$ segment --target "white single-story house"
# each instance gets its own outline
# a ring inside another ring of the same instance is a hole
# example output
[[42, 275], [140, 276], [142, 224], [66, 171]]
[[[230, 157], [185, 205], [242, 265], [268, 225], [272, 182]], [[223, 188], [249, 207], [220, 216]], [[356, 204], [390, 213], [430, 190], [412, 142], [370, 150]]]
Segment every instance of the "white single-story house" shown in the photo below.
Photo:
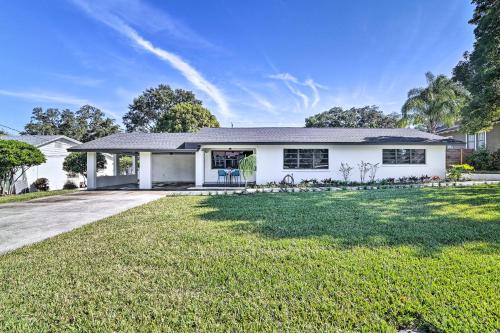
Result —
[[[15, 185], [16, 193], [21, 193], [28, 190], [32, 191], [35, 190], [32, 185], [34, 181], [40, 178], [47, 178], [49, 182], [49, 186], [50, 190], [62, 189], [64, 185], [67, 181], [72, 181], [78, 186], [81, 181], [83, 181], [82, 177], [78, 175], [72, 175], [63, 170], [63, 163], [65, 158], [69, 153], [68, 148], [82, 143], [76, 140], [63, 135], [1, 135], [0, 140], [14, 140], [24, 142], [32, 145], [38, 148], [46, 157], [46, 162], [40, 165], [29, 168], [17, 181]], [[113, 175], [113, 155], [107, 154], [105, 156], [107, 162], [106, 169], [99, 172], [99, 176], [109, 175]]]
[[[446, 169], [446, 146], [452, 139], [412, 129], [330, 128], [317, 128], [263, 127], [261, 128], [204, 128], [196, 133], [143, 133], [139, 132], [115, 134], [72, 147], [68, 151], [87, 152], [88, 188], [92, 189], [129, 184], [137, 184], [139, 189], [150, 189], [170, 183], [192, 184], [198, 187], [228, 184], [227, 179], [221, 179], [220, 174], [230, 170], [238, 169], [238, 163], [245, 155], [256, 154], [257, 165], [256, 172], [249, 181], [258, 184], [264, 184], [268, 182], [280, 182], [287, 174], [292, 174], [296, 182], [306, 179], [342, 179], [341, 163], [347, 163], [354, 168], [350, 180], [359, 181], [360, 176], [356, 166], [361, 162], [379, 163], [376, 179], [416, 176], [434, 176], [445, 177]], [[135, 175], [98, 177], [96, 170], [96, 156], [97, 152], [115, 154], [127, 154], [135, 156]]]

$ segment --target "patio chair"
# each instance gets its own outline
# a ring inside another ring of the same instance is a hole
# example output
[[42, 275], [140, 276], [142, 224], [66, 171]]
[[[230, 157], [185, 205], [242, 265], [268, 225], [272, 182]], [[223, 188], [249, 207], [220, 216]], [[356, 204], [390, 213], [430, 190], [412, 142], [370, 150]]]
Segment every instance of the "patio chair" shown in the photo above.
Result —
[[231, 178], [234, 178], [237, 184], [239, 185], [241, 181], [240, 171], [239, 169], [235, 169], [231, 171]]
[[218, 172], [218, 177], [217, 184], [220, 184], [221, 177], [223, 180], [225, 185], [227, 181], [227, 179], [228, 173], [224, 170], [223, 169], [219, 169]]

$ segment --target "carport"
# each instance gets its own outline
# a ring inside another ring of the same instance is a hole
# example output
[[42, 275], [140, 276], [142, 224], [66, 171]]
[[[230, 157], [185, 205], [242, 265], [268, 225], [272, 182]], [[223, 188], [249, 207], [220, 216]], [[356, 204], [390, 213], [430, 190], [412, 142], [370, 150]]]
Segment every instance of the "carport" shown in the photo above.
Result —
[[[185, 143], [192, 134], [186, 133], [170, 133], [166, 135], [162, 133], [120, 133], [102, 138], [70, 148], [69, 151], [87, 153], [87, 189], [92, 190], [104, 189], [109, 190], [126, 190], [139, 189], [143, 190], [158, 189], [162, 190], [183, 189], [193, 186], [195, 182], [195, 155], [197, 151], [197, 146], [187, 147]], [[97, 169], [98, 153], [108, 153], [114, 156], [113, 171], [112, 175], [100, 176]], [[122, 156], [132, 156], [132, 165], [129, 172], [125, 174], [121, 173], [118, 167]]]

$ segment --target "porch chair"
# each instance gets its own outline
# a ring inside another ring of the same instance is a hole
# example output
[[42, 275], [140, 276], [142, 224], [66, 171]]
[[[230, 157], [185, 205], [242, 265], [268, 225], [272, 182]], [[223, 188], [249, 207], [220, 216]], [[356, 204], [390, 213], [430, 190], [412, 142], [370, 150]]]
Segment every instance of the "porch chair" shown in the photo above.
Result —
[[231, 177], [235, 179], [236, 183], [239, 185], [241, 181], [240, 170], [238, 169], [233, 169], [231, 173]]
[[225, 185], [227, 181], [227, 179], [228, 173], [224, 170], [223, 169], [219, 169], [218, 172], [218, 177], [217, 184], [220, 184], [221, 177], [223, 180]]

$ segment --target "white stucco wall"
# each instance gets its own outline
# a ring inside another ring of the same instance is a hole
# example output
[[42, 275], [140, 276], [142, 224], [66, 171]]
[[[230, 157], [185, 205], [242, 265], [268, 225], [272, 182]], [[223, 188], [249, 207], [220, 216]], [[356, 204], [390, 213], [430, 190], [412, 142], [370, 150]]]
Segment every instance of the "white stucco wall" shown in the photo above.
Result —
[[152, 176], [153, 182], [195, 182], [195, 154], [153, 154], [152, 159]]
[[[295, 181], [299, 182], [304, 179], [308, 179], [315, 178], [319, 180], [327, 178], [331, 178], [341, 180], [343, 174], [339, 171], [341, 162], [347, 163], [354, 168], [351, 173], [350, 180], [355, 181], [360, 181], [359, 171], [357, 167], [361, 160], [371, 163], [380, 163], [376, 176], [377, 179], [388, 178], [396, 178], [406, 176], [421, 176], [423, 175], [445, 177], [445, 168], [446, 150], [445, 146], [425, 145], [415, 145], [411, 146], [403, 145], [331, 145], [299, 146], [295, 145], [277, 146], [263, 146], [257, 146], [257, 183], [260, 184], [272, 181], [281, 181], [286, 174], [293, 174]], [[309, 170], [283, 169], [283, 148], [316, 148], [329, 149], [329, 169], [321, 170]], [[426, 164], [422, 165], [382, 165], [382, 149], [402, 149], [400, 148], [417, 149], [426, 149]]]
[[[299, 182], [304, 179], [310, 179], [314, 178], [320, 180], [327, 178], [342, 180], [342, 174], [339, 170], [341, 162], [346, 163], [355, 168], [351, 171], [350, 181], [360, 181], [359, 171], [357, 167], [361, 160], [371, 163], [380, 163], [376, 176], [377, 179], [427, 175], [445, 178], [446, 147], [442, 145], [257, 145], [248, 147], [212, 145], [202, 146], [205, 151], [204, 176], [206, 182], [217, 182], [217, 170], [211, 170], [211, 149], [218, 150], [231, 148], [235, 150], [255, 150], [257, 157], [257, 171], [254, 179], [258, 184], [262, 184], [273, 181], [281, 181], [286, 174], [293, 174], [295, 181]], [[299, 149], [317, 148], [329, 150], [329, 169], [321, 170], [307, 170], [283, 169], [283, 152], [284, 148]], [[403, 149], [426, 149], [426, 165], [382, 165], [382, 149]]]

